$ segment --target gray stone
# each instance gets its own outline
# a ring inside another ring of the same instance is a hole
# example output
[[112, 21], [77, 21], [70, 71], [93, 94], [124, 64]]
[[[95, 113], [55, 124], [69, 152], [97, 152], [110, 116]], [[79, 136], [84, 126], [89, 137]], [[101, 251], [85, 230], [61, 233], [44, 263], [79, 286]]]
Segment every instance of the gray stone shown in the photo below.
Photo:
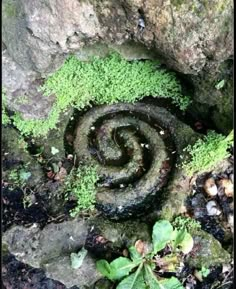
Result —
[[[50, 71], [61, 62], [63, 53], [69, 53], [80, 49], [86, 44], [93, 44], [101, 40], [105, 43], [115, 43], [119, 45], [131, 39], [144, 44], [148, 47], [154, 47], [165, 56], [168, 63], [174, 68], [187, 74], [196, 74], [203, 69], [208, 62], [221, 62], [233, 54], [232, 34], [233, 30], [233, 4], [232, 0], [222, 1], [217, 0], [200, 2], [179, 1], [173, 0], [168, 3], [162, 1], [148, 0], [144, 5], [138, 0], [131, 0], [124, 4], [120, 1], [108, 1], [104, 2], [64, 0], [57, 3], [51, 0], [27, 1], [3, 0], [3, 41], [11, 55], [22, 67], [44, 73]], [[145, 27], [141, 34], [138, 25], [140, 14], [141, 10], [145, 21]]]
[[49, 224], [41, 231], [36, 224], [28, 228], [21, 226], [16, 226], [4, 233], [2, 240], [8, 247], [9, 251], [17, 257], [17, 259], [34, 267], [40, 268], [44, 263], [48, 263], [50, 260], [60, 256], [64, 256], [68, 255], [72, 252], [78, 251], [85, 243], [88, 228], [85, 222], [75, 219], [72, 221], [68, 221], [57, 224]]
[[[232, 74], [228, 75], [227, 63], [233, 56], [233, 0], [192, 1], [178, 0], [164, 1], [149, 0], [144, 3], [140, 0], [120, 1], [91, 1], [63, 0], [58, 3], [52, 0], [41, 1], [3, 0], [3, 22], [2, 35], [4, 47], [3, 58], [3, 84], [7, 89], [8, 105], [14, 110], [22, 112], [25, 118], [41, 118], [47, 115], [51, 107], [53, 96], [46, 99], [37, 91], [37, 83], [33, 80], [44, 78], [61, 66], [66, 56], [71, 53], [76, 53], [80, 59], [87, 60], [90, 55], [105, 55], [112, 49], [118, 51], [127, 59], [154, 58], [158, 55], [161, 60], [170, 68], [188, 75], [195, 88], [192, 111], [196, 112], [207, 120], [211, 119], [223, 133], [227, 133], [232, 127]], [[17, 105], [11, 101], [16, 100], [22, 95], [26, 95], [28, 99], [27, 105]], [[217, 90], [214, 86], [223, 79], [227, 80], [224, 89]], [[7, 52], [15, 63], [8, 65], [5, 58]], [[140, 31], [139, 22], [142, 18], [146, 26]], [[228, 65], [232, 68], [232, 63]]]
[[112, 242], [114, 247], [124, 247], [124, 246], [128, 247], [134, 245], [137, 240], [140, 239], [149, 243], [151, 243], [151, 230], [149, 226], [145, 222], [139, 221], [132, 221], [132, 220], [120, 222], [112, 222], [105, 218], [101, 217], [95, 217], [97, 218], [92, 218], [88, 221], [92, 229], [97, 232], [106, 239]]
[[81, 289], [86, 289], [93, 285], [98, 279], [103, 276], [96, 270], [96, 263], [94, 259], [88, 254], [87, 254], [80, 268], [74, 270], [71, 266], [70, 256], [64, 256], [54, 259], [49, 262], [44, 264], [43, 268], [46, 272], [47, 277], [52, 279], [61, 281], [66, 287], [77, 286]]
[[225, 250], [222, 247], [219, 241], [214, 238], [213, 236], [202, 230], [198, 230], [196, 231], [192, 231], [191, 234], [193, 238], [194, 242], [194, 247], [192, 251], [188, 257], [186, 261], [187, 261], [189, 265], [198, 268], [202, 268], [203, 266], [207, 268], [211, 266], [216, 266], [230, 262], [231, 258], [230, 254]]

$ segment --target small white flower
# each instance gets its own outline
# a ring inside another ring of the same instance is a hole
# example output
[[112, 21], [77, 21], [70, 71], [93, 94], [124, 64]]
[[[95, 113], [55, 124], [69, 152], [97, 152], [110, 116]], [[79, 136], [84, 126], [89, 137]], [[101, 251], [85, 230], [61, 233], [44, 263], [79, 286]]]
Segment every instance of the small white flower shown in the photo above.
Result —
[[71, 120], [75, 119], [74, 118], [73, 115], [70, 119]]
[[120, 184], [120, 188], [124, 188], [125, 187], [124, 184]]
[[170, 153], [174, 154], [177, 152], [175, 151], [173, 151]]
[[145, 148], [149, 149], [147, 148], [149, 148], [149, 144], [145, 144]]
[[160, 132], [161, 135], [164, 135], [164, 131], [162, 129]]
[[141, 143], [141, 147], [144, 147], [146, 145], [143, 143]]
[[118, 210], [122, 210], [123, 208], [123, 206], [118, 206]]
[[91, 130], [95, 130], [95, 126], [91, 126], [90, 129]]

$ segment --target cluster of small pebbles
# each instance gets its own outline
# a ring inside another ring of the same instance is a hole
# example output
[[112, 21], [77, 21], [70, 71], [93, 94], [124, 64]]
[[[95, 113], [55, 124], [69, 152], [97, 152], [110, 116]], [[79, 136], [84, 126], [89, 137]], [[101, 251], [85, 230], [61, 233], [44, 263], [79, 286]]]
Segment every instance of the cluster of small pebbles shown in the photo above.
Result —
[[230, 167], [223, 172], [218, 174], [210, 173], [199, 176], [193, 184], [192, 195], [189, 199], [187, 206], [190, 213], [193, 217], [201, 222], [203, 228], [210, 233], [212, 233], [219, 241], [223, 241], [225, 237], [225, 232], [230, 230], [233, 234], [233, 209], [234, 203], [233, 199], [234, 187], [234, 180], [233, 167]]

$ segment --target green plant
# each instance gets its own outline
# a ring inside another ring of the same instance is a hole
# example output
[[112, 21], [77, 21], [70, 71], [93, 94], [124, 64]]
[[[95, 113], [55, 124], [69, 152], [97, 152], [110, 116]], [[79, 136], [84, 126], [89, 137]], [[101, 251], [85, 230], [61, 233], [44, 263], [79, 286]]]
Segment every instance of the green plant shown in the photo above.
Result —
[[202, 276], [203, 277], [207, 277], [209, 275], [210, 271], [209, 269], [203, 266], [200, 271], [200, 272]]
[[186, 229], [188, 231], [196, 230], [201, 229], [201, 225], [200, 222], [196, 221], [195, 219], [188, 217], [181, 216], [177, 216], [174, 220], [173, 222], [173, 226], [180, 230]]
[[134, 61], [130, 62], [120, 57], [117, 53], [114, 53], [105, 58], [95, 58], [88, 62], [81, 62], [74, 56], [70, 56], [61, 68], [51, 76], [47, 80], [40, 90], [47, 96], [54, 94], [56, 95], [56, 100], [52, 109], [47, 119], [43, 120], [24, 120], [18, 112], [13, 118], [14, 125], [25, 135], [32, 134], [35, 136], [42, 135], [46, 135], [49, 130], [55, 128], [61, 112], [65, 111], [69, 105], [82, 109], [93, 104], [113, 104], [119, 102], [134, 102], [150, 95], [156, 97], [171, 98], [173, 102], [180, 107], [184, 111], [190, 102], [189, 97], [182, 95], [182, 91], [180, 83], [174, 74], [163, 69], [158, 69], [158, 63], [153, 61]]
[[73, 168], [69, 175], [65, 178], [65, 192], [68, 199], [68, 195], [77, 198], [77, 205], [70, 213], [71, 216], [74, 217], [80, 212], [94, 209], [96, 193], [96, 183], [99, 178], [97, 174], [96, 167], [89, 165], [84, 165], [77, 168]]
[[32, 174], [25, 169], [27, 168], [21, 167], [23, 168], [16, 169], [12, 169], [8, 175], [8, 177], [7, 177], [10, 183], [17, 186], [23, 187], [28, 179], [29, 179], [31, 175]]
[[6, 92], [4, 88], [2, 90], [2, 124], [5, 125], [9, 124], [11, 121], [6, 111]]
[[[193, 240], [190, 234], [185, 229], [179, 230], [173, 228], [169, 221], [161, 220], [156, 222], [153, 228], [152, 237], [152, 249], [144, 249], [140, 250], [141, 246], [131, 246], [129, 249], [130, 258], [120, 257], [114, 260], [110, 264], [105, 260], [99, 260], [96, 264], [98, 271], [107, 278], [113, 281], [121, 281], [116, 288], [119, 289], [172, 289], [177, 288], [182, 289], [184, 288], [178, 279], [174, 277], [168, 278], [162, 278], [158, 276], [158, 270], [161, 271], [171, 272], [175, 271], [180, 264], [182, 259], [182, 253], [187, 254], [193, 249]], [[160, 252], [167, 247], [171, 249], [169, 253], [161, 257]]]
[[206, 171], [211, 169], [215, 166], [221, 161], [229, 156], [228, 148], [233, 144], [233, 131], [226, 137], [213, 131], [209, 131], [207, 135], [202, 138], [204, 139], [200, 139], [193, 145], [189, 145], [183, 150], [190, 154], [190, 160], [188, 161], [185, 160], [182, 165], [182, 166], [186, 171], [189, 176], [197, 172], [201, 172]]
[[224, 87], [225, 83], [225, 80], [224, 79], [222, 80], [215, 85], [215, 87], [218, 91], [219, 90]]

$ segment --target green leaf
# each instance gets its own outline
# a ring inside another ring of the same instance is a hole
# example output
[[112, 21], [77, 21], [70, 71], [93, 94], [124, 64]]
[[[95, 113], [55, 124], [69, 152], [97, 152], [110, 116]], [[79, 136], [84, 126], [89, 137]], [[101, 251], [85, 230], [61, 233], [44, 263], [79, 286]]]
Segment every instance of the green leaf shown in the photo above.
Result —
[[51, 151], [52, 155], [54, 155], [60, 152], [59, 151], [57, 148], [53, 147], [51, 147]]
[[209, 275], [210, 271], [209, 269], [203, 266], [201, 269], [200, 273], [201, 273], [203, 277], [207, 277]]
[[132, 246], [127, 250], [129, 250], [130, 256], [133, 261], [138, 261], [138, 259], [141, 263], [142, 257], [140, 253], [138, 253], [138, 252], [134, 246]]
[[225, 80], [224, 79], [222, 80], [218, 83], [215, 85], [215, 88], [218, 90], [224, 87], [225, 83]]
[[60, 172], [59, 171], [59, 167], [56, 163], [52, 163], [53, 172], [56, 173]]
[[153, 228], [152, 239], [154, 248], [154, 252], [156, 253], [164, 248], [165, 248], [166, 245], [171, 239], [173, 231], [173, 228], [169, 221], [163, 220], [156, 222]]
[[31, 175], [31, 173], [29, 172], [23, 171], [25, 170], [20, 170], [19, 175], [19, 176], [22, 181], [25, 181], [29, 179]]
[[77, 269], [80, 268], [83, 262], [83, 261], [87, 254], [87, 250], [83, 247], [77, 254], [75, 253], [71, 253], [71, 266], [73, 269]]
[[177, 245], [180, 246], [181, 250], [184, 254], [187, 254], [192, 250], [194, 243], [192, 236], [189, 233], [185, 232], [184, 239]]
[[147, 283], [147, 288], [150, 289], [161, 289], [160, 284], [159, 286], [159, 282], [153, 272], [150, 266], [146, 264], [144, 266], [145, 270], [144, 277], [146, 285]]
[[183, 241], [187, 232], [185, 229], [183, 229], [179, 230], [179, 231], [175, 229], [173, 232], [172, 237], [172, 241], [174, 249], [175, 248]]
[[145, 289], [147, 288], [144, 281], [143, 273], [144, 273], [142, 269], [143, 265], [144, 264], [140, 264], [140, 265], [136, 272], [131, 274], [131, 275], [123, 279], [119, 284], [116, 289]]
[[101, 274], [109, 279], [111, 279], [110, 272], [111, 274], [111, 270], [110, 265], [107, 261], [102, 259], [102, 260], [97, 261], [96, 263], [96, 267], [97, 269]]
[[138, 266], [140, 264], [136, 262], [133, 262], [127, 258], [123, 257], [119, 257], [110, 263], [111, 272], [110, 276], [112, 280], [118, 280], [128, 275], [132, 269]]
[[159, 281], [160, 285], [160, 288], [163, 289], [184, 289], [183, 285], [181, 283], [177, 278], [173, 277], [172, 277], [168, 279], [164, 279]]

